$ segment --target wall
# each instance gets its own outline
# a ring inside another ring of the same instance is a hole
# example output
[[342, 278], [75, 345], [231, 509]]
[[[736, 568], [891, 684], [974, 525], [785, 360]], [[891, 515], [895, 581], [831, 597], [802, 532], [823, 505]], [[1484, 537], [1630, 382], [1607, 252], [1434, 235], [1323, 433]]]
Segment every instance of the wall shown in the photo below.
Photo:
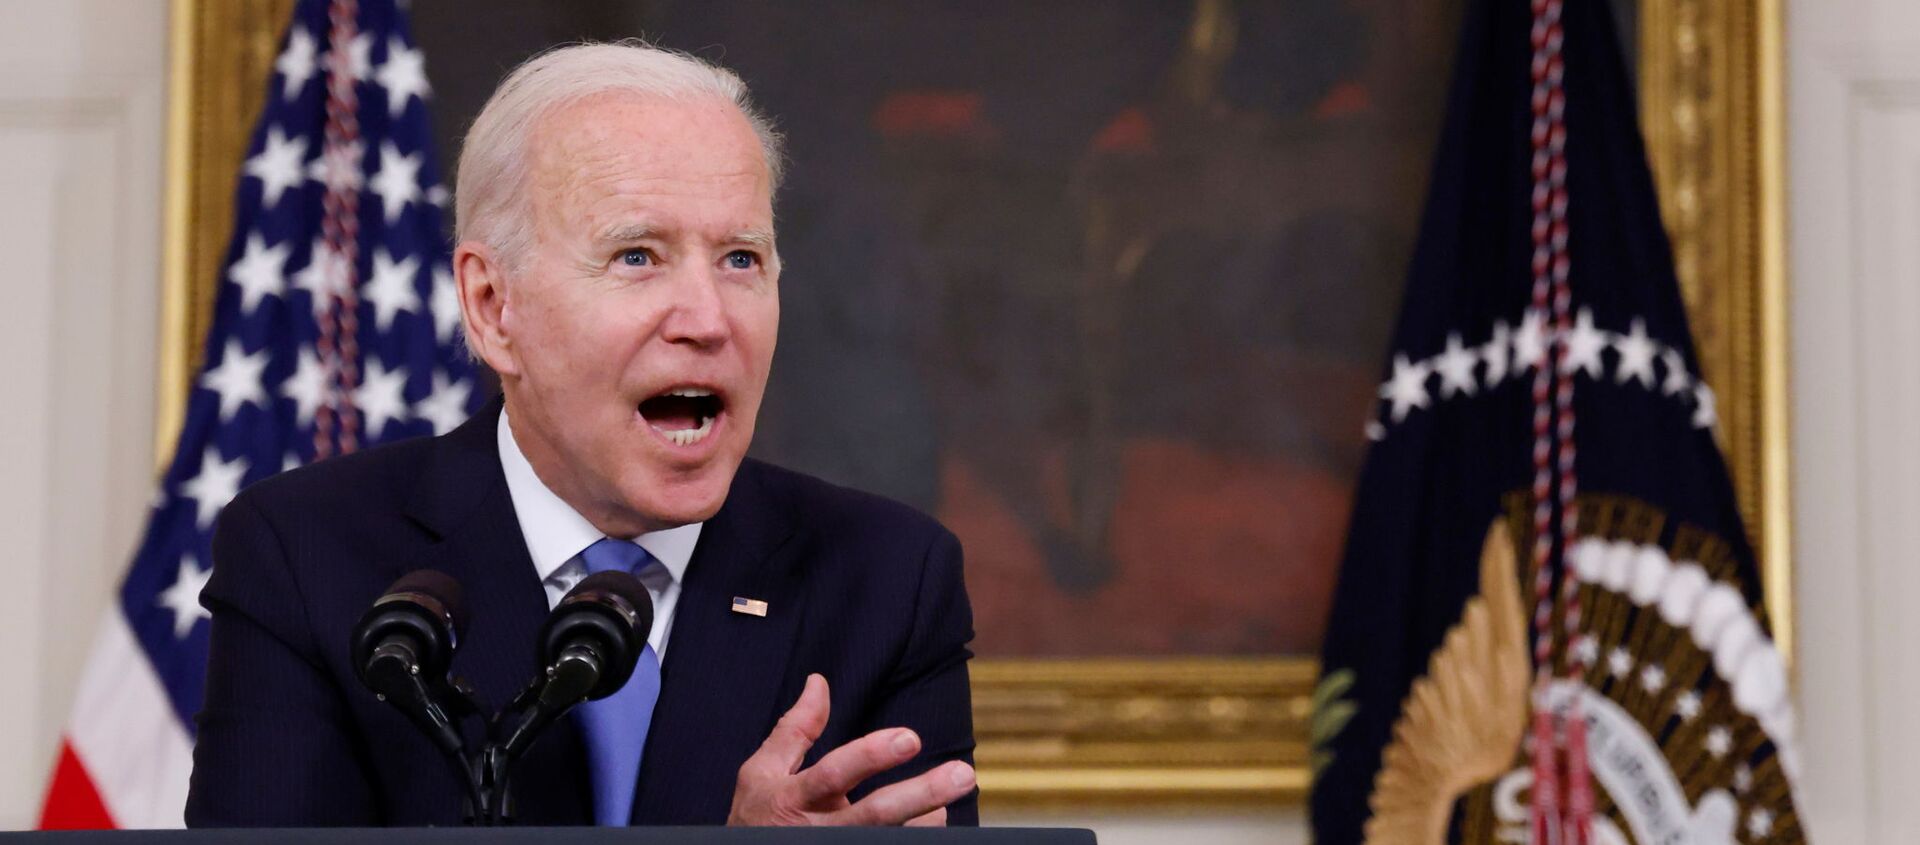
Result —
[[1799, 673], [1808, 775], [1800, 791], [1818, 835], [1828, 842], [1920, 842], [1920, 722], [1912, 715], [1920, 699], [1920, 615], [1913, 606], [1920, 594], [1920, 454], [1913, 441], [1920, 403], [1920, 90], [1920, 7], [1909, 0], [1788, 0], [1789, 186], [1797, 587], [1801, 637]]
[[0, 534], [7, 543], [7, 561], [0, 565], [0, 673], [9, 690], [0, 700], [0, 823], [0, 830], [33, 824], [85, 654], [138, 534], [153, 475], [152, 439], [164, 112], [166, 3], [122, 0], [0, 1], [0, 155], [0, 251], [9, 265], [0, 283], [6, 330], [0, 333], [0, 378], [7, 389], [0, 421]]

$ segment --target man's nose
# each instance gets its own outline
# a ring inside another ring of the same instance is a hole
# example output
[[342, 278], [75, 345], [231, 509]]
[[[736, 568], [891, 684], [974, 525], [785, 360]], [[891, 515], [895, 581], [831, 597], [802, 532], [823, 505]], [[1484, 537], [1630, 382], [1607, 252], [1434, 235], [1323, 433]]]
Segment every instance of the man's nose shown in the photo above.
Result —
[[704, 348], [723, 345], [731, 334], [718, 274], [713, 269], [686, 273], [677, 286], [674, 304], [662, 328], [666, 340]]

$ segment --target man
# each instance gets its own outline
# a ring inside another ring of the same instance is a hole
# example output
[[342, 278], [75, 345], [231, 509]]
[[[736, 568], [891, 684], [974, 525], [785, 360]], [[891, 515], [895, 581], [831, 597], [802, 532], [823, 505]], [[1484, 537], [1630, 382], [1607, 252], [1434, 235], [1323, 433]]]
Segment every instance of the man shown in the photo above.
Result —
[[521, 824], [977, 824], [966, 650], [972, 631], [956, 539], [934, 521], [903, 506], [744, 458], [774, 353], [779, 307], [772, 201], [779, 170], [778, 138], [752, 110], [735, 75], [689, 57], [635, 44], [564, 47], [532, 60], [509, 75], [475, 121], [460, 159], [454, 267], [469, 346], [500, 375], [504, 397], [451, 434], [330, 460], [256, 484], [227, 506], [216, 533], [214, 573], [201, 599], [213, 613], [210, 670], [187, 815], [190, 825], [459, 824], [462, 783], [435, 746], [358, 683], [347, 655], [350, 626], [391, 580], [412, 569], [438, 568], [463, 583], [473, 622], [453, 665], [492, 707], [504, 704], [535, 672], [535, 634], [552, 604], [589, 571], [633, 571], [654, 597], [657, 618], [635, 679], [615, 697], [586, 705], [537, 742], [515, 771], [515, 818]]

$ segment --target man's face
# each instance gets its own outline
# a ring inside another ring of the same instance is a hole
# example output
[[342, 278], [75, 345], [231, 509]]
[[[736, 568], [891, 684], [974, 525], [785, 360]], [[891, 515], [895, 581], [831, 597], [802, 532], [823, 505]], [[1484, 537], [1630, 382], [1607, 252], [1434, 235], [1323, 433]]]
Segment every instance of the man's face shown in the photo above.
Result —
[[751, 439], [777, 339], [779, 266], [774, 247], [770, 176], [759, 139], [743, 115], [723, 99], [680, 102], [622, 93], [593, 96], [552, 112], [532, 131], [525, 205], [536, 233], [522, 267], [499, 286], [497, 343], [481, 344], [482, 353], [502, 377], [513, 433], [543, 481], [603, 531], [625, 536], [707, 519], [719, 509]]

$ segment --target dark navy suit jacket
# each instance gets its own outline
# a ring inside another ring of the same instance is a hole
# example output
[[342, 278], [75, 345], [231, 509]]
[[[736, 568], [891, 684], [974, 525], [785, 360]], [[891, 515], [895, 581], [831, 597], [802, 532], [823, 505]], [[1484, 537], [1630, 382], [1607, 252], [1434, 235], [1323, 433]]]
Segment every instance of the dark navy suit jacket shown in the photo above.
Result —
[[[192, 826], [459, 825], [464, 789], [444, 757], [404, 717], [359, 685], [346, 655], [351, 627], [386, 586], [406, 571], [434, 567], [460, 580], [472, 619], [453, 666], [492, 708], [502, 706], [536, 671], [535, 638], [549, 607], [518, 526], [498, 456], [498, 402], [452, 433], [336, 458], [260, 482], [227, 505], [215, 533], [213, 574], [201, 600], [212, 611], [211, 656], [186, 817]], [[912, 763], [867, 782], [856, 795], [956, 759], [971, 761], [973, 745], [967, 665], [972, 624], [956, 538], [931, 518], [898, 504], [748, 459], [737, 473], [723, 508], [706, 524], [685, 576], [633, 806], [635, 824], [718, 824], [726, 821], [738, 769], [798, 696], [809, 673], [822, 673], [831, 683], [832, 718], [806, 762], [872, 730], [902, 725], [920, 733], [924, 750]], [[554, 726], [520, 762], [513, 782], [518, 820], [522, 824], [591, 824], [593, 811], [583, 739], [570, 718]], [[977, 795], [949, 807], [949, 824], [977, 824]], [[766, 601], [765, 618], [729, 611], [735, 596]]]

